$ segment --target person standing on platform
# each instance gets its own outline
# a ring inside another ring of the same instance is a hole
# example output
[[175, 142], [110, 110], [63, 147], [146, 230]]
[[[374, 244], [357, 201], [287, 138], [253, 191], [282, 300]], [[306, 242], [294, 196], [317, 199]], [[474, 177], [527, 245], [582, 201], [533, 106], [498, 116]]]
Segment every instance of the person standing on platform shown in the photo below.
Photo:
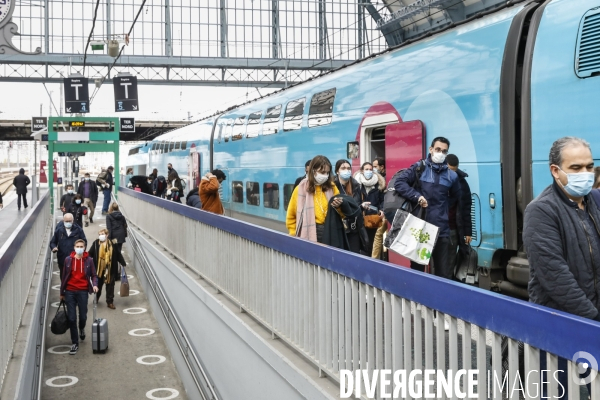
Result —
[[152, 184], [152, 191], [154, 195], [161, 198], [165, 198], [167, 191], [168, 184], [164, 176], [160, 175], [155, 179], [154, 180]]
[[[325, 222], [329, 206], [329, 202], [332, 197], [339, 194], [331, 173], [332, 167], [328, 158], [322, 155], [318, 155], [312, 159], [309, 168], [307, 179], [303, 179], [293, 192], [288, 207], [286, 219], [286, 225], [290, 235], [309, 240], [314, 242], [323, 243], [325, 227]], [[344, 201], [340, 198], [336, 198], [330, 204], [337, 209]]]
[[158, 178], [158, 172], [157, 168], [154, 168], [152, 172], [149, 176], [152, 177], [152, 182], [154, 182], [154, 180]]
[[202, 206], [202, 210], [222, 215], [224, 214], [224, 210], [219, 193], [219, 188], [222, 182], [226, 179], [226, 175], [219, 169], [216, 169], [211, 172], [209, 172], [202, 177], [200, 185], [200, 197]]
[[370, 243], [367, 254], [372, 256], [374, 240], [378, 229], [384, 224], [385, 220], [383, 212], [383, 205], [385, 185], [385, 179], [380, 175], [373, 172], [373, 167], [370, 162], [366, 162], [361, 166], [361, 170], [356, 173], [354, 177], [360, 185], [361, 205], [364, 211], [365, 221], [365, 225], [368, 235]]
[[63, 215], [68, 212], [73, 200], [75, 196], [75, 193], [73, 189], [73, 185], [71, 184], [67, 184], [65, 190], [66, 188], [66, 192], [63, 195], [60, 200], [60, 208], [63, 213]]
[[599, 189], [600, 187], [600, 166], [598, 166], [594, 168], [594, 183], [595, 181], [593, 188], [595, 189]]
[[93, 223], [94, 212], [98, 197], [98, 189], [95, 183], [90, 180], [90, 174], [86, 173], [84, 177], [79, 186], [77, 193], [82, 196], [83, 200], [83, 205], [88, 208], [88, 212], [85, 216], [85, 226], [87, 227], [89, 223]]
[[133, 172], [133, 168], [129, 167], [131, 168], [127, 168], [126, 173], [124, 185], [125, 187], [129, 187], [129, 184], [131, 179], [134, 175]]
[[28, 176], [25, 175], [25, 169], [21, 168], [18, 175], [13, 179], [13, 185], [15, 186], [17, 195], [17, 202], [19, 212], [21, 207], [21, 197], [23, 200], [23, 204], [25, 209], [29, 208], [28, 207], [26, 196], [27, 194], [27, 187], [31, 182]]
[[308, 160], [305, 164], [305, 175], [301, 176], [297, 178], [294, 185], [294, 189], [298, 186], [300, 182], [308, 176], [308, 172], [310, 164], [312, 160]]
[[[418, 190], [413, 187], [417, 174], [416, 170], [422, 162], [417, 162], [402, 172], [395, 183], [395, 190], [404, 198], [425, 209], [426, 213], [425, 221], [438, 227], [438, 238], [433, 250], [431, 258], [435, 275], [448, 279], [452, 279], [453, 273], [453, 266], [448, 265], [448, 253], [450, 230], [448, 222], [448, 210], [457, 201], [460, 194], [460, 186], [458, 175], [447, 166], [446, 157], [450, 144], [449, 140], [443, 137], [436, 137], [432, 141], [428, 156], [424, 163], [424, 168], [420, 178], [420, 186]], [[426, 266], [411, 261], [411, 268], [423, 272]]]
[[106, 298], [107, 306], [111, 309], [115, 310], [114, 301], [114, 290], [115, 282], [119, 276], [118, 269], [119, 264], [126, 267], [126, 263], [121, 252], [109, 239], [109, 231], [106, 229], [101, 229], [98, 233], [98, 238], [91, 245], [88, 252], [94, 263], [99, 281], [98, 288], [96, 295], [96, 301], [100, 300], [104, 284], [106, 284]]
[[200, 209], [202, 208], [202, 204], [200, 198], [199, 192], [199, 188], [195, 188], [189, 192], [186, 198], [186, 205], [196, 208]]
[[72, 214], [67, 213], [63, 216], [63, 220], [57, 224], [56, 229], [50, 242], [49, 246], [53, 253], [57, 253], [57, 260], [61, 278], [62, 280], [65, 259], [72, 251], [77, 240], [82, 240], [87, 241], [84, 231], [79, 225], [73, 223], [74, 218]]
[[457, 202], [449, 208], [449, 217], [450, 239], [448, 254], [448, 261], [450, 268], [454, 268], [456, 263], [457, 255], [458, 250], [464, 258], [468, 256], [468, 252], [469, 246], [472, 240], [472, 230], [471, 211], [472, 201], [470, 187], [465, 178], [469, 176], [465, 172], [458, 168], [459, 164], [459, 160], [457, 156], [453, 154], [449, 154], [446, 158], [448, 168], [457, 173], [460, 186], [460, 195]]
[[[74, 199], [72, 203], [68, 209], [68, 212], [73, 215], [75, 223], [81, 227], [83, 227], [83, 216], [88, 214], [88, 210], [83, 204], [83, 199], [81, 195], [77, 194]], [[87, 222], [86, 225], [87, 227]]]
[[[93, 261], [85, 251], [86, 243], [83, 239], [78, 239], [74, 244], [74, 249], [65, 260], [65, 270], [64, 275], [61, 279], [60, 294], [61, 301], [65, 301], [67, 308], [67, 315], [69, 321], [72, 345], [69, 355], [75, 355], [79, 347], [79, 339], [84, 340], [86, 336], [85, 329], [87, 318], [88, 299], [90, 294], [98, 292], [98, 279]], [[77, 326], [77, 307], [79, 310], [79, 323]]]
[[[341, 159], [336, 162], [334, 183], [340, 194], [351, 196], [358, 205], [362, 204], [360, 192], [360, 184], [352, 176], [351, 165], [349, 161], [344, 159]], [[364, 222], [360, 224], [357, 217], [355, 217], [351, 220], [346, 219], [345, 223], [346, 231], [346, 235], [348, 239], [349, 246], [349, 250], [355, 253], [361, 254], [365, 254], [368, 247], [368, 243], [361, 240], [361, 232], [364, 227]]]
[[385, 160], [383, 157], [377, 157], [373, 160], [372, 164], [374, 173], [376, 173], [380, 175], [385, 178], [386, 177]]
[[3, 207], [2, 194], [0, 191], [0, 211]]
[[121, 252], [123, 243], [125, 243], [127, 235], [127, 223], [125, 218], [119, 210], [119, 205], [114, 201], [110, 206], [108, 214], [106, 218], [106, 227], [109, 232], [108, 237], [119, 251]]
[[104, 196], [102, 211], [102, 215], [106, 215], [108, 213], [108, 209], [111, 201], [111, 194], [114, 183], [113, 176], [114, 166], [109, 166], [105, 172], [103, 172], [98, 176], [97, 181], [100, 185], [102, 189]]

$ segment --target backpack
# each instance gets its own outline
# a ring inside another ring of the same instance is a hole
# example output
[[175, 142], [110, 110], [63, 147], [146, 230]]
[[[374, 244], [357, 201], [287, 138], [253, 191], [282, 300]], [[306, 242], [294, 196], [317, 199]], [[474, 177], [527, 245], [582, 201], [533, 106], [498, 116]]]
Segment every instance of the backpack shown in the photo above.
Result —
[[[399, 194], [395, 189], [395, 184], [400, 175], [408, 168], [404, 168], [395, 173], [390, 180], [384, 195], [383, 210], [385, 217], [387, 221], [393, 221], [397, 210], [399, 209], [403, 209], [412, 213], [413, 208], [411, 203]], [[425, 168], [425, 164], [423, 160], [420, 160], [416, 170], [416, 178], [412, 188], [421, 188], [420, 178]]]
[[101, 188], [102, 188], [108, 173], [106, 172], [108, 171], [102, 171], [98, 176], [96, 181], [96, 185]]

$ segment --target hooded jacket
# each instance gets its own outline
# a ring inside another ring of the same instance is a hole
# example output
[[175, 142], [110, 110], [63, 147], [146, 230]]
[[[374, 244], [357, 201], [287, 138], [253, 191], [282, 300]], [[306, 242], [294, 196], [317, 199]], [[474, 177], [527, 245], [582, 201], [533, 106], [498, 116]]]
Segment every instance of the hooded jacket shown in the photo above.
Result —
[[[377, 183], [368, 193], [365, 186], [361, 183], [360, 176], [361, 172], [359, 171], [353, 176], [359, 184], [360, 190], [360, 199], [359, 204], [362, 204], [364, 202], [370, 202], [370, 205], [377, 208], [379, 211], [383, 210], [383, 205], [386, 186], [385, 179], [380, 175], [376, 173], [372, 175], [377, 177]], [[364, 211], [365, 215], [377, 215], [378, 211], [368, 209]]]
[[[89, 257], [88, 253], [84, 252], [82, 256], [83, 266], [85, 270], [86, 277], [88, 284], [88, 293], [93, 293], [93, 287], [98, 285], [98, 279], [95, 268], [94, 263], [91, 257]], [[60, 288], [60, 295], [63, 296], [65, 295], [65, 291], [71, 275], [73, 268], [73, 261], [76, 260], [75, 253], [76, 252], [72, 251], [69, 256], [65, 259], [64, 270]], [[78, 263], [74, 266], [77, 267]]]
[[196, 208], [201, 209], [202, 204], [200, 198], [199, 192], [199, 188], [194, 189], [188, 193], [186, 200], [186, 205]]
[[70, 235], [68, 235], [63, 221], [60, 221], [57, 226], [49, 245], [50, 249], [58, 248], [57, 257], [59, 264], [62, 264], [67, 256], [73, 251], [75, 242], [76, 240], [81, 239], [87, 242], [85, 234], [82, 228], [74, 222], [72, 226]]
[[220, 199], [219, 192], [219, 183], [216, 177], [213, 176], [209, 179], [205, 177], [202, 177], [200, 185], [200, 198], [202, 206], [202, 210], [211, 212], [222, 215], [224, 214], [224, 209]]
[[416, 169], [420, 162], [415, 163], [401, 173], [395, 184], [395, 189], [401, 196], [417, 205], [420, 196], [424, 196], [428, 204], [426, 217], [426, 221], [438, 227], [439, 231], [438, 237], [449, 237], [450, 233], [448, 221], [448, 215], [449, 207], [457, 201], [460, 194], [460, 184], [458, 180], [458, 175], [453, 171], [449, 169], [446, 162], [439, 164], [431, 162], [431, 157], [429, 154], [424, 163], [425, 167], [421, 175], [420, 181], [421, 187], [418, 192], [413, 186], [416, 178]]
[[152, 191], [156, 193], [155, 195], [160, 197], [166, 194], [168, 185], [166, 180], [164, 176], [158, 176], [154, 181], [152, 185]]
[[73, 200], [77, 194], [73, 193], [74, 194], [64, 193], [60, 200], [60, 207], [65, 209], [65, 213], [69, 212], [69, 208], [71, 207]]
[[[554, 182], [526, 207], [524, 217], [523, 238], [530, 266], [530, 276], [528, 291], [531, 302], [560, 310], [591, 319], [597, 318], [600, 305], [600, 212], [590, 195], [583, 197], [587, 210], [582, 210], [566, 196], [560, 187]], [[592, 225], [586, 223], [585, 212], [592, 218]]]
[[29, 178], [25, 175], [25, 171], [22, 167], [19, 171], [19, 175], [16, 176], [13, 180], [13, 184], [15, 187], [18, 195], [22, 195], [27, 193], [27, 186], [31, 183]]
[[124, 243], [127, 235], [127, 226], [126, 219], [120, 211], [114, 211], [106, 216], [106, 227], [109, 232], [109, 239], [111, 240], [116, 239], [117, 243]]

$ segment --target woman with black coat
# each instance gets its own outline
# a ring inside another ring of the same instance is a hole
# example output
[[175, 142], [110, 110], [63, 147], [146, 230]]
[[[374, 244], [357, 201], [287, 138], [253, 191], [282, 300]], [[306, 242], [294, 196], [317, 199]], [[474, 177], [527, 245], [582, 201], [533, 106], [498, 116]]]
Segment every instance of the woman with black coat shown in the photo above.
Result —
[[115, 282], [119, 276], [118, 265], [127, 266], [119, 248], [111, 243], [108, 237], [110, 232], [106, 229], [102, 229], [98, 232], [99, 236], [91, 245], [88, 251], [89, 256], [93, 259], [98, 277], [98, 290], [96, 294], [96, 300], [99, 301], [102, 291], [103, 285], [106, 284], [106, 300], [108, 308], [115, 309], [114, 302], [114, 290]]
[[126, 220], [122, 213], [119, 211], [119, 207], [117, 203], [113, 202], [110, 206], [108, 215], [106, 217], [106, 227], [109, 231], [108, 235], [108, 239], [111, 240], [120, 253], [122, 249], [122, 244], [125, 243], [127, 235], [127, 225]]
[[[83, 227], [83, 216], [87, 214], [88, 210], [83, 204], [83, 199], [81, 194], [76, 194], [72, 201], [71, 205], [68, 207], [67, 212], [72, 214], [74, 218], [74, 222], [75, 222], [81, 227]], [[88, 226], [88, 222], [86, 222], [86, 226]]]
[[364, 211], [365, 221], [365, 225], [369, 238], [370, 248], [366, 254], [372, 255], [372, 246], [377, 230], [383, 222], [384, 217], [383, 212], [384, 192], [386, 187], [385, 180], [382, 176], [373, 172], [373, 167], [371, 163], [366, 162], [361, 166], [361, 170], [355, 174], [354, 178], [360, 183], [361, 205]]
[[[335, 177], [334, 182], [340, 194], [350, 196], [359, 206], [362, 202], [361, 197], [360, 185], [357, 180], [352, 177], [351, 165], [349, 160], [341, 159], [336, 162], [335, 169]], [[355, 253], [366, 255], [369, 245], [365, 240], [361, 240], [360, 232], [364, 227], [363, 217], [359, 220], [355, 217], [346, 217], [343, 222], [346, 226], [346, 234], [349, 244], [349, 250]]]

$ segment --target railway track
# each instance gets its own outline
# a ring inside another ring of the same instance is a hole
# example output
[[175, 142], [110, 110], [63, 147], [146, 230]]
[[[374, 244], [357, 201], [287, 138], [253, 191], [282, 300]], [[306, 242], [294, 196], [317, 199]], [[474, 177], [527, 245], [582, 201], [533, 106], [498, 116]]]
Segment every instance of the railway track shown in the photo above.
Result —
[[5, 195], [12, 187], [13, 189], [13, 184], [12, 184], [14, 177], [18, 174], [14, 174], [12, 173], [10, 174], [0, 174], [0, 194]]

